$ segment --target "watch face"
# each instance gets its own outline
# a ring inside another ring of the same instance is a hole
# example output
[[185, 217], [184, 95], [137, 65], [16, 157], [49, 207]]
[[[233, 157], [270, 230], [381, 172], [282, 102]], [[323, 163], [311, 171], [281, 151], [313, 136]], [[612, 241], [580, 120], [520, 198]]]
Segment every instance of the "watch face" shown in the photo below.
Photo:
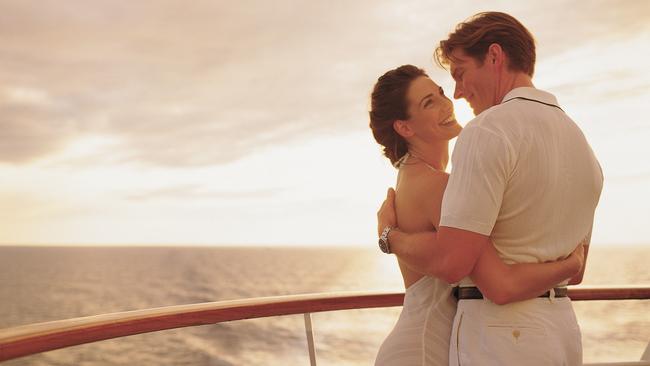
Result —
[[388, 241], [388, 235], [390, 231], [392, 228], [388, 225], [382, 232], [379, 238], [379, 239], [378, 243], [381, 250], [383, 252], [387, 254], [391, 254], [390, 249], [390, 247]]
[[379, 247], [382, 252], [388, 254], [388, 247], [386, 242], [380, 238], [378, 241]]

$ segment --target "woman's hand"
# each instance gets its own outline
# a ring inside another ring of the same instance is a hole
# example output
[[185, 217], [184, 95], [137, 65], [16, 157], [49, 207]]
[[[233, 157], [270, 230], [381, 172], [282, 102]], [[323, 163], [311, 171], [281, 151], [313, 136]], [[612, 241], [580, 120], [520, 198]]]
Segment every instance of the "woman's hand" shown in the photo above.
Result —
[[377, 214], [378, 226], [378, 236], [382, 234], [383, 229], [387, 226], [396, 227], [397, 221], [394, 202], [395, 196], [395, 192], [393, 188], [388, 188], [387, 196], [385, 200], [382, 204]]
[[[572, 278], [576, 275], [580, 273], [585, 263], [585, 252], [584, 243], [581, 242], [574, 250], [566, 259], [568, 261], [572, 264], [572, 268], [576, 271], [571, 277]], [[569, 282], [570, 285], [574, 283]]]

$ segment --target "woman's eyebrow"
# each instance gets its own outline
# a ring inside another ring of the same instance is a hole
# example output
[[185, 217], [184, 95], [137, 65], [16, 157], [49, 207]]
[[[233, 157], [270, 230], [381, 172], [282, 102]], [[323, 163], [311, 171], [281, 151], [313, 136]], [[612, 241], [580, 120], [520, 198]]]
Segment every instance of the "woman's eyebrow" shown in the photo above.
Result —
[[420, 104], [420, 107], [424, 101], [428, 98], [432, 97], [433, 95], [433, 93], [429, 93], [431, 94], [428, 94], [422, 98], [419, 104]]

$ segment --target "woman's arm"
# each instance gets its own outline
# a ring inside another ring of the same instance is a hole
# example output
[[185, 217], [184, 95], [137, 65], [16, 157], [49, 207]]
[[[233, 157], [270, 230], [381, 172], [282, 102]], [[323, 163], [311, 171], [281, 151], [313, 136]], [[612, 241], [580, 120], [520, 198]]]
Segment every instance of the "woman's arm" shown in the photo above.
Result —
[[494, 246], [490, 243], [483, 251], [470, 276], [485, 296], [496, 304], [505, 304], [537, 297], [556, 285], [578, 274], [584, 265], [584, 250], [581, 242], [570, 256], [563, 260], [544, 263], [528, 263], [508, 265], [504, 263], [498, 255]]
[[586, 263], [588, 255], [592, 232], [593, 227], [589, 232], [587, 236], [584, 238], [582, 243], [584, 247], [584, 258], [582, 266], [579, 272], [569, 280], [568, 285], [576, 285], [581, 283], [583, 278], [586, 266]]

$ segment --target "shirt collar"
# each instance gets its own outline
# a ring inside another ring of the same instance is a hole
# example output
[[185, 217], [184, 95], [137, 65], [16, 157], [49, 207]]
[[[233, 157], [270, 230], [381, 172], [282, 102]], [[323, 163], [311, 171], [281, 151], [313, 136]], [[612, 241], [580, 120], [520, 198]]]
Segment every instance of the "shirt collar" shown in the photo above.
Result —
[[512, 90], [505, 95], [501, 102], [502, 103], [508, 100], [518, 97], [522, 97], [537, 100], [544, 103], [556, 105], [560, 105], [559, 104], [555, 96], [549, 93], [542, 90], [531, 87], [520, 87]]

